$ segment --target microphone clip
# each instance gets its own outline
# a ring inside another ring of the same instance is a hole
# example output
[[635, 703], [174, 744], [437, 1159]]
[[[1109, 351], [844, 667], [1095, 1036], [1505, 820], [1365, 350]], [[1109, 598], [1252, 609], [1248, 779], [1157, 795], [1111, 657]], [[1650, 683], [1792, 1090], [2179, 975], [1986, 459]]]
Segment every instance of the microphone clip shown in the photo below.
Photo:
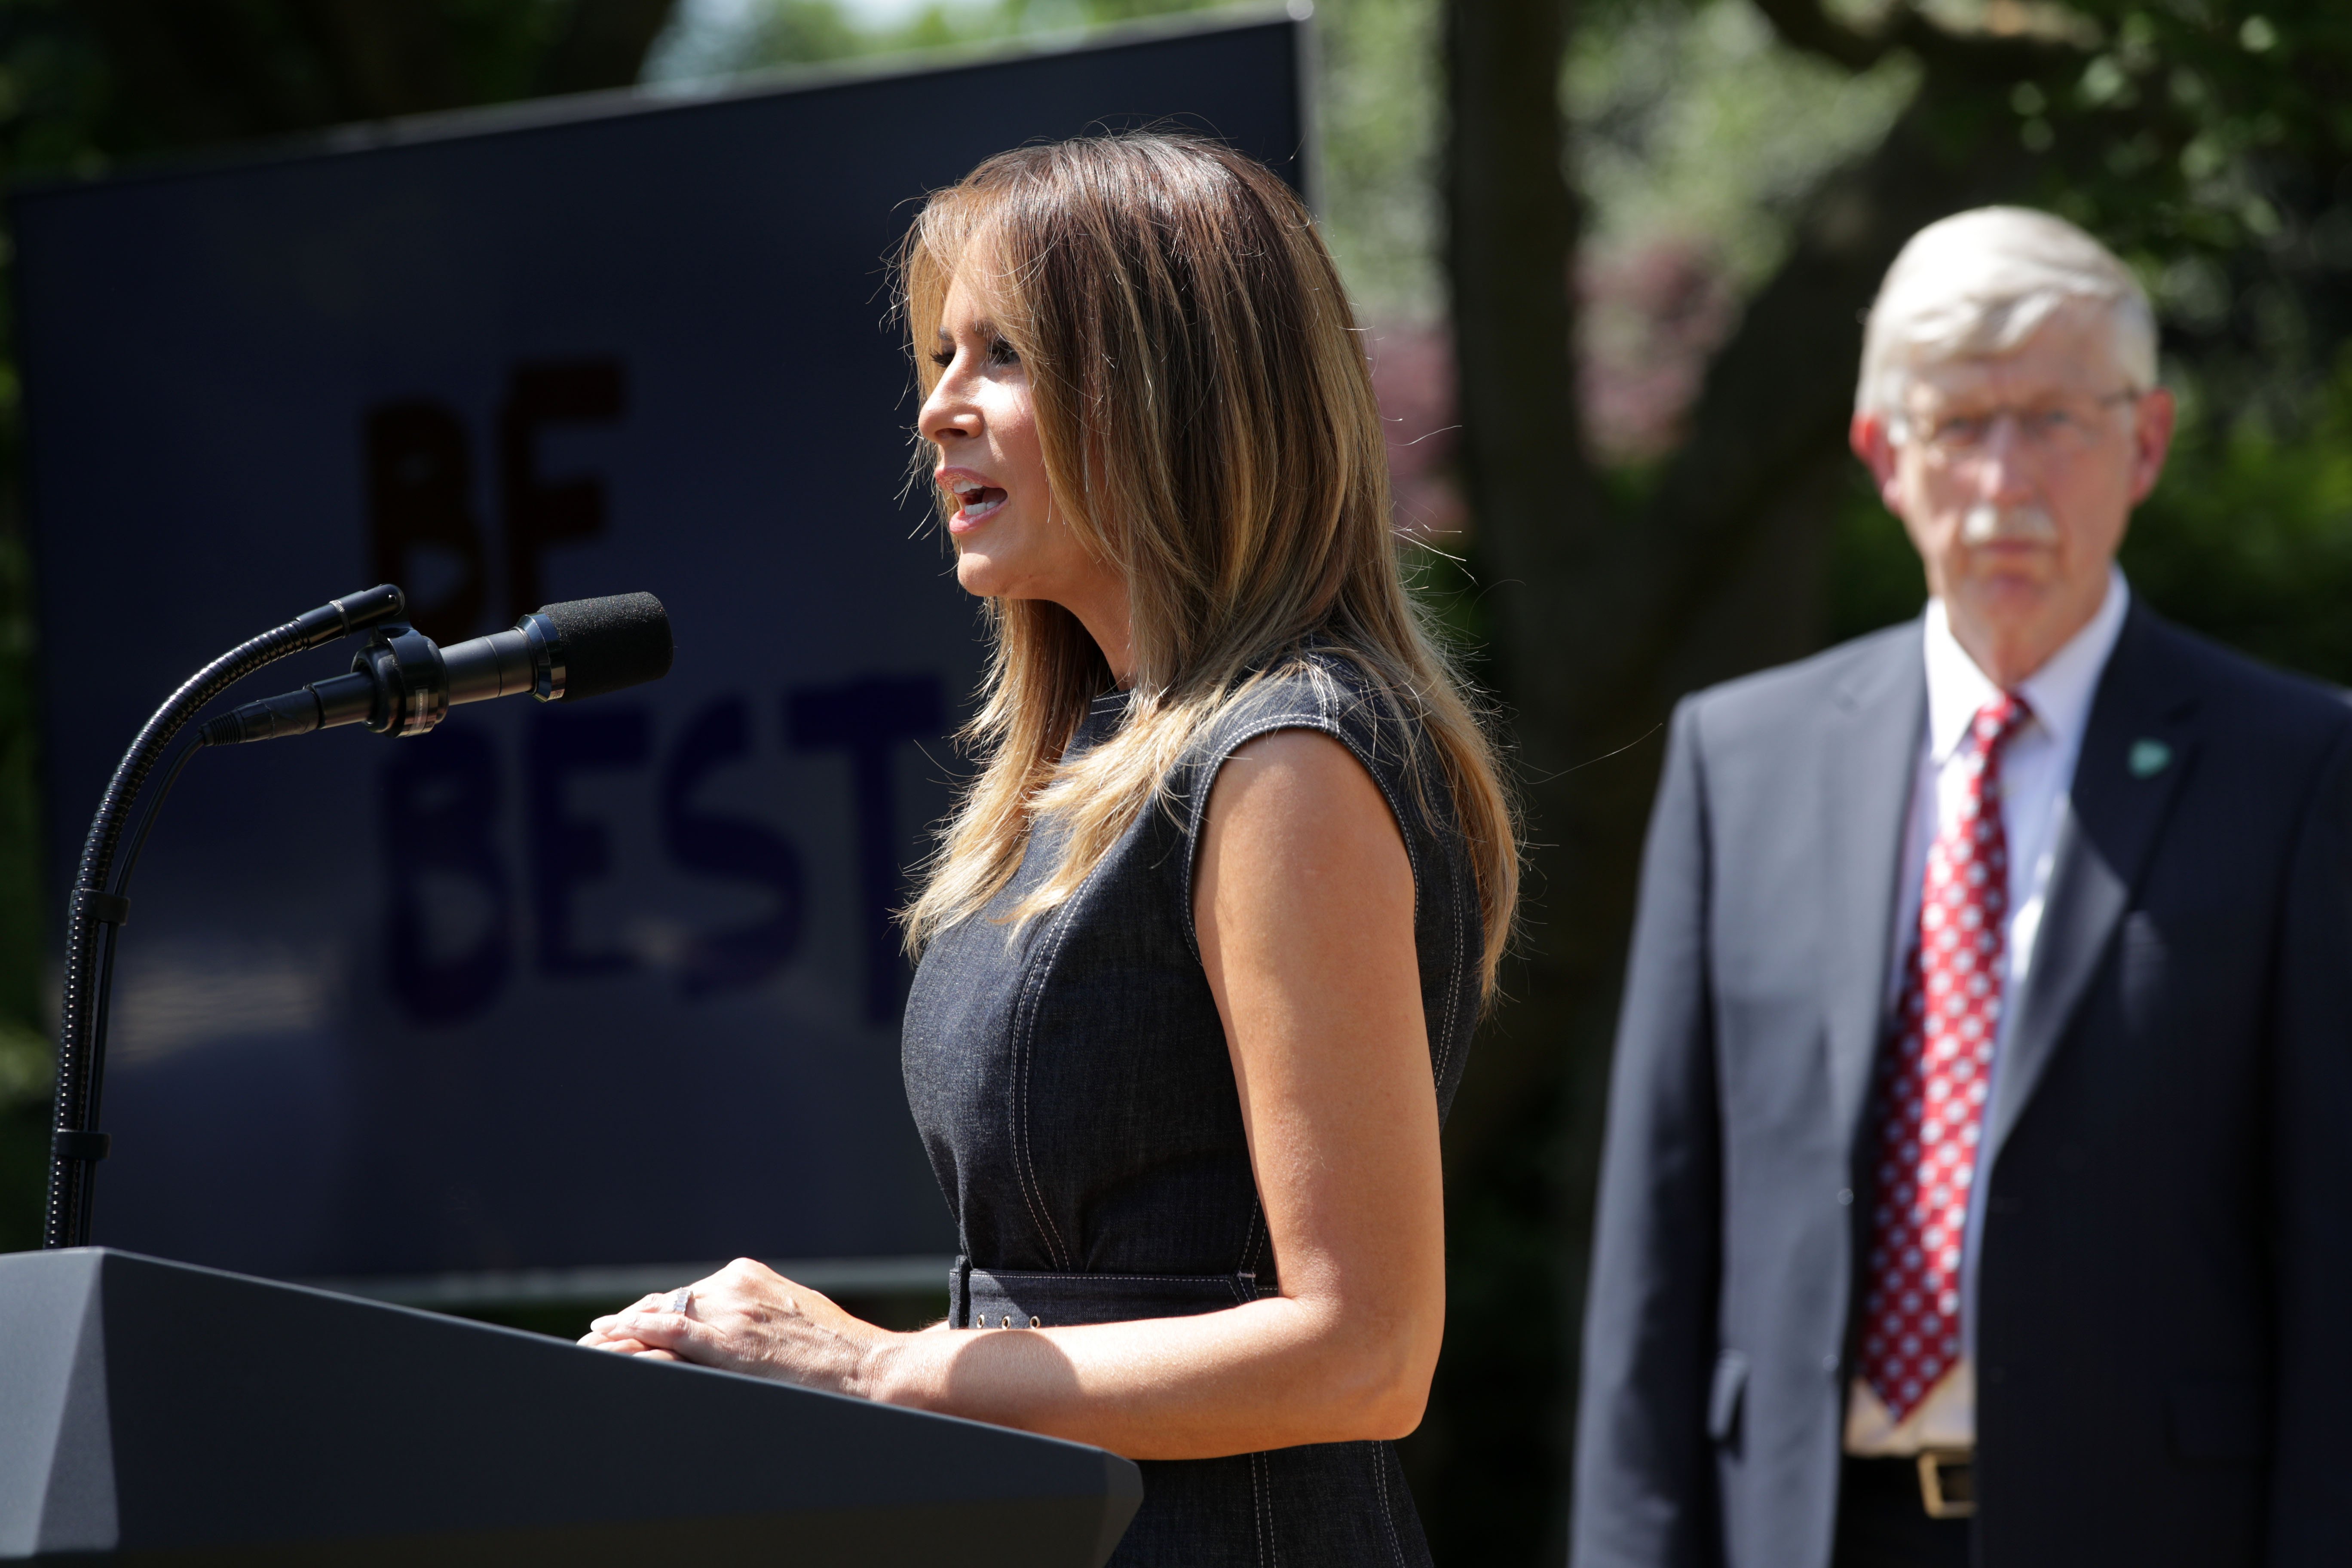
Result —
[[392, 623], [377, 626], [353, 662], [352, 676], [365, 679], [371, 684], [369, 710], [363, 723], [374, 732], [400, 737], [425, 735], [447, 715], [449, 694], [447, 674], [441, 648], [431, 639], [404, 624]]

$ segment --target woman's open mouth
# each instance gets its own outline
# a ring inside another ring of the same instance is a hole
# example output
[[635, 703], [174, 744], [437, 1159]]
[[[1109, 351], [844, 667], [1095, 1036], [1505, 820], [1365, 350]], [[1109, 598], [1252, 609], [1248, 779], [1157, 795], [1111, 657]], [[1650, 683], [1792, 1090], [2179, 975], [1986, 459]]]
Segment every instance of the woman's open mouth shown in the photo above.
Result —
[[960, 531], [976, 526], [1001, 507], [1007, 499], [1007, 492], [1001, 489], [982, 485], [958, 485], [952, 492], [959, 502], [959, 509], [950, 519], [950, 528]]

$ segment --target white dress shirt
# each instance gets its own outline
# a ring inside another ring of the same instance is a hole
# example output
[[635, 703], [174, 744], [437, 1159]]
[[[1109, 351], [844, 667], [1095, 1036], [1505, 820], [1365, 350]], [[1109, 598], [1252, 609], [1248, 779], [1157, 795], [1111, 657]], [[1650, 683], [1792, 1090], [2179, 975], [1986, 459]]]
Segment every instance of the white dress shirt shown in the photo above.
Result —
[[[2107, 591], [2092, 619], [2017, 689], [2034, 716], [2011, 734], [2002, 756], [2000, 809], [2009, 853], [2007, 930], [2001, 969], [2003, 1006], [1996, 1029], [1992, 1082], [1997, 1086], [2017, 995], [2030, 969], [2053, 864], [2055, 828], [2067, 795], [2096, 688], [2123, 626], [2130, 594], [2120, 571], [2111, 566]], [[1934, 840], [1958, 815], [1966, 799], [1967, 770], [1961, 765], [1976, 712], [2001, 693], [1953, 637], [1943, 602], [1931, 599], [1926, 610], [1924, 645], [1927, 710], [1904, 850], [1895, 939], [1882, 1016], [1891, 1026], [1916, 942], [1926, 861]], [[1974, 1434], [1973, 1317], [1985, 1183], [1972, 1181], [1962, 1260], [1961, 1305], [1962, 1357], [1900, 1425], [1860, 1375], [1851, 1384], [1843, 1448], [1854, 1455], [1908, 1455], [1926, 1447], [1972, 1448]]]

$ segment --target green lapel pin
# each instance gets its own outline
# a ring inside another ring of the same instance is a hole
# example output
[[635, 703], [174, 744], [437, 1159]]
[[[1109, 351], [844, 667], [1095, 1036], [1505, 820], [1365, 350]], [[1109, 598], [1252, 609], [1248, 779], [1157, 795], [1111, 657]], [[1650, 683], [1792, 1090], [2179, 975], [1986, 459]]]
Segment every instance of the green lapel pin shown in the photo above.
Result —
[[2127, 766], [2134, 778], [2147, 779], [2162, 772], [2172, 762], [2172, 749], [2163, 741], [2144, 738], [2134, 742], [2128, 752]]

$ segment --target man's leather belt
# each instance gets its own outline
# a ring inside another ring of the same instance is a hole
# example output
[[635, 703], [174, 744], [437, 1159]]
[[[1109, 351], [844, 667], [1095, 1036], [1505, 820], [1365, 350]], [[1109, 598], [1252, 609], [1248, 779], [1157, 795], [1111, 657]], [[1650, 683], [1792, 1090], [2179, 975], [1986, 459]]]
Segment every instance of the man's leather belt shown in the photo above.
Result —
[[1918, 1454], [1916, 1462], [1923, 1507], [1929, 1517], [1938, 1519], [1963, 1519], [1974, 1516], [1976, 1509], [1972, 1451], [1965, 1449], [1926, 1449]]
[[1853, 1489], [1857, 1498], [1866, 1496], [1877, 1510], [1921, 1510], [1929, 1519], [1967, 1521], [1976, 1513], [1972, 1456], [1969, 1449], [1939, 1448], [1911, 1455], [1859, 1457], [1849, 1456], [1844, 1459], [1841, 1486]]

